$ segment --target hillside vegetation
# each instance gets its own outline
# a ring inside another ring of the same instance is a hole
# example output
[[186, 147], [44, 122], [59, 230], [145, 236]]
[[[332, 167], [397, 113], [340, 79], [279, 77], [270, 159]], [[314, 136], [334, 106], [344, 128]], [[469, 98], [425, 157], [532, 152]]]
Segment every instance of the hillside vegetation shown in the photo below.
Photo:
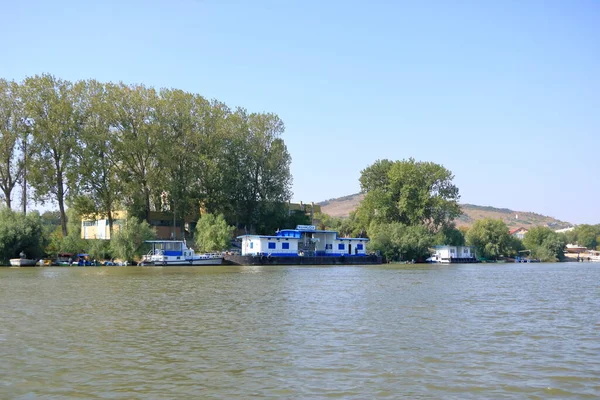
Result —
[[[560, 229], [572, 226], [570, 223], [546, 216], [531, 212], [516, 211], [505, 208], [498, 208], [487, 206], [481, 206], [469, 204], [461, 204], [460, 206], [463, 213], [456, 221], [457, 226], [466, 226], [470, 227], [476, 220], [487, 218], [500, 219], [510, 228], [515, 228], [519, 227], [530, 228], [536, 226], [547, 226], [553, 229]], [[335, 217], [348, 217], [350, 213], [356, 209], [364, 197], [364, 194], [359, 193], [328, 200], [318, 203], [321, 207], [323, 213]]]

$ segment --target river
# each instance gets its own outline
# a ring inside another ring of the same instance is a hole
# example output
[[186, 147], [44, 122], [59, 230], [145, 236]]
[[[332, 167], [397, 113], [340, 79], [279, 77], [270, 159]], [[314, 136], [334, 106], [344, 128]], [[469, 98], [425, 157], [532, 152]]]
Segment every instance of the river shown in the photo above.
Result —
[[514, 264], [304, 267], [158, 267], [0, 268], [0, 399], [93, 399], [255, 398], [434, 399], [497, 399], [600, 398], [600, 264], [567, 263], [563, 264]]

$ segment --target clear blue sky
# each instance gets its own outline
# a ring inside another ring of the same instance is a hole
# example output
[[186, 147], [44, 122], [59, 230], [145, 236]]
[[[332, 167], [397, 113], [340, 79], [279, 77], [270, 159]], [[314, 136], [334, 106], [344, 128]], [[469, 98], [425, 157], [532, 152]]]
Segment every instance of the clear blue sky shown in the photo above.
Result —
[[600, 223], [600, 2], [594, 1], [294, 1], [175, 0], [167, 1], [23, 1], [3, 2], [0, 29], [0, 77], [18, 80], [44, 71], [69, 80], [90, 78], [184, 89], [256, 112], [275, 112], [286, 122], [285, 140], [293, 159], [294, 201], [319, 201], [358, 192], [360, 171], [376, 160], [413, 158], [442, 164], [453, 172], [464, 202], [538, 212], [575, 223]]

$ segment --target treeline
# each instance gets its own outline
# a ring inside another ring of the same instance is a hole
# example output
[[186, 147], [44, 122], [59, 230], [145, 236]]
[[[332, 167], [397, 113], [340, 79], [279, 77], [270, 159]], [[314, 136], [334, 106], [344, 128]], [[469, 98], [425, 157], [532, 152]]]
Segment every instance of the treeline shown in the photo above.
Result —
[[412, 159], [397, 161], [379, 160], [362, 171], [360, 179], [361, 191], [366, 194], [358, 208], [347, 219], [334, 218], [319, 214], [320, 228], [338, 230], [342, 236], [369, 237], [368, 250], [380, 252], [388, 261], [409, 260], [424, 260], [429, 254], [430, 247], [437, 244], [448, 244], [459, 245], [464, 244], [464, 234], [456, 228], [453, 221], [461, 213], [458, 201], [460, 197], [458, 189], [452, 182], [453, 176], [451, 172], [442, 166], [431, 162], [416, 161]]
[[371, 239], [368, 245], [369, 251], [378, 251], [389, 261], [425, 260], [430, 254], [430, 249], [436, 245], [467, 245], [475, 247], [479, 258], [496, 259], [503, 257], [527, 256], [547, 261], [558, 261], [563, 259], [566, 243], [575, 243], [594, 250], [600, 243], [600, 225], [581, 225], [566, 234], [558, 233], [547, 227], [531, 228], [523, 240], [510, 235], [509, 228], [502, 220], [488, 219], [478, 220], [469, 228], [456, 228], [454, 220], [461, 215], [459, 190], [453, 183], [453, 174], [441, 165], [409, 159], [400, 161], [380, 160], [361, 171], [360, 184], [365, 197], [357, 209], [347, 218], [336, 218], [321, 214], [316, 217], [320, 222], [319, 228], [337, 230], [342, 236], [367, 237]]
[[11, 209], [17, 188], [24, 187], [23, 213], [28, 199], [41, 203], [51, 201], [58, 205], [62, 236], [67, 237], [69, 233], [66, 215], [66, 208], [75, 208], [79, 214], [101, 214], [107, 217], [112, 231], [114, 210], [127, 209], [131, 215], [148, 220], [150, 211], [172, 211], [179, 221], [185, 216], [197, 214], [199, 209], [218, 215], [222, 214], [230, 224], [256, 232], [267, 232], [279, 226], [287, 216], [284, 204], [291, 196], [290, 155], [281, 136], [285, 126], [277, 115], [270, 113], [250, 113], [242, 108], [231, 109], [224, 103], [177, 89], [156, 89], [142, 85], [128, 85], [121, 83], [104, 83], [93, 80], [71, 82], [48, 75], [39, 75], [17, 82], [0, 79], [0, 190], [2, 199], [7, 208]]

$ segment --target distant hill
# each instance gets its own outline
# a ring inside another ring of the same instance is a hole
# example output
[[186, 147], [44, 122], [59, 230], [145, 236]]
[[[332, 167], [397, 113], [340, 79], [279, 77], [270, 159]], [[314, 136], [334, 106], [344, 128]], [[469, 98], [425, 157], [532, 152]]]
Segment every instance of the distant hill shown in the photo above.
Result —
[[[487, 218], [501, 219], [506, 223], [509, 228], [543, 226], [548, 226], [554, 229], [561, 229], [574, 225], [567, 222], [558, 220], [554, 218], [531, 212], [516, 211], [504, 208], [498, 208], [487, 206], [481, 206], [469, 204], [460, 204], [463, 214], [456, 221], [457, 226], [470, 226], [477, 220]], [[348, 217], [351, 211], [355, 210], [364, 197], [364, 194], [355, 194], [328, 200], [318, 203], [321, 207], [322, 212], [331, 216], [340, 217]]]

